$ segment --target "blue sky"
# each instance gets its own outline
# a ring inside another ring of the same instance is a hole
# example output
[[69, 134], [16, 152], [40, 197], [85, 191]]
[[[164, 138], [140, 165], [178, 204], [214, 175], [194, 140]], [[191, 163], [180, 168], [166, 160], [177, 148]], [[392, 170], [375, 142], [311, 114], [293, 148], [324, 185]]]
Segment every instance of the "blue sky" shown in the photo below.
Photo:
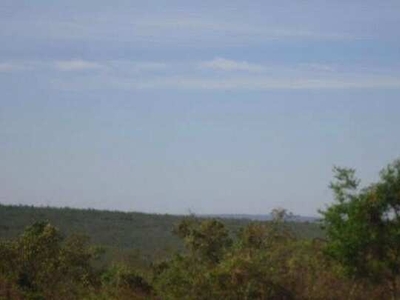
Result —
[[251, 1], [204, 1], [197, 3], [182, 1], [42, 1], [2, 0], [0, 9], [0, 202], [170, 213], [268, 213], [273, 207], [284, 207], [297, 214], [314, 215], [332, 199], [328, 186], [333, 165], [355, 167], [365, 183], [376, 180], [378, 170], [400, 156], [400, 117], [400, 3], [396, 1]]

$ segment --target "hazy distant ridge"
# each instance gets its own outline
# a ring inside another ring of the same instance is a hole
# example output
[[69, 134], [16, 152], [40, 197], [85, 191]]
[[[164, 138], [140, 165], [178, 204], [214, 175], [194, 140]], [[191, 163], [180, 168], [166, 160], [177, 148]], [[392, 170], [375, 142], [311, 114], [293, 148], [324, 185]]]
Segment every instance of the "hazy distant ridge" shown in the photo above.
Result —
[[[256, 221], [269, 221], [273, 219], [273, 216], [270, 214], [206, 214], [208, 215], [203, 215], [201, 216], [208, 217], [218, 218], [229, 219], [242, 219]], [[292, 215], [287, 219], [288, 221], [299, 222], [316, 222], [320, 219], [319, 218], [315, 217], [296, 215]]]

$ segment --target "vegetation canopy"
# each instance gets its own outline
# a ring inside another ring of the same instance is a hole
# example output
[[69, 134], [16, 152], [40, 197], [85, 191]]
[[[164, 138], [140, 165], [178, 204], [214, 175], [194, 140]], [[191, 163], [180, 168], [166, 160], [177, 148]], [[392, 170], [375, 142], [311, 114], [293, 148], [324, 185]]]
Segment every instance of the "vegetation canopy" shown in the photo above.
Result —
[[[25, 228], [22, 234], [5, 238], [0, 241], [0, 299], [62, 299], [102, 299], [185, 299], [189, 300], [206, 299], [269, 299], [273, 300], [310, 299], [399, 299], [400, 233], [400, 161], [395, 161], [382, 171], [378, 182], [362, 188], [352, 169], [334, 167], [334, 180], [330, 185], [336, 200], [322, 212], [325, 237], [321, 238], [304, 237], [297, 233], [302, 224], [290, 222], [290, 213], [284, 209], [276, 209], [271, 213], [275, 218], [271, 221], [255, 222], [192, 217], [180, 217], [170, 229], [174, 237], [181, 244], [166, 255], [157, 256], [147, 247], [149, 253], [134, 252], [122, 259], [118, 251], [109, 256], [110, 247], [96, 248], [85, 235], [70, 233], [65, 235], [54, 225], [46, 221], [36, 222]], [[136, 215], [122, 213], [104, 213], [73, 210], [64, 210], [6, 207], [0, 207], [16, 216], [15, 212], [19, 210], [21, 215], [35, 211], [42, 213], [67, 213], [71, 219], [60, 217], [68, 229], [68, 220], [77, 220], [76, 215], [95, 213], [98, 226], [99, 213], [106, 222], [120, 220], [124, 225]], [[13, 225], [2, 220], [2, 233]], [[151, 223], [163, 218], [151, 216]], [[122, 243], [114, 245], [115, 249], [127, 244]], [[100, 259], [105, 255], [109, 255], [108, 260]], [[145, 215], [137, 215], [145, 219]]]
[[330, 186], [334, 193], [336, 202], [323, 212], [323, 223], [328, 240], [325, 252], [331, 257], [342, 264], [347, 275], [362, 279], [366, 279], [372, 282], [388, 282], [394, 298], [398, 298], [398, 278], [400, 270], [400, 160], [397, 160], [381, 171], [379, 181], [364, 188], [359, 188], [360, 181], [355, 177], [355, 170], [343, 168], [334, 168], [335, 180]]

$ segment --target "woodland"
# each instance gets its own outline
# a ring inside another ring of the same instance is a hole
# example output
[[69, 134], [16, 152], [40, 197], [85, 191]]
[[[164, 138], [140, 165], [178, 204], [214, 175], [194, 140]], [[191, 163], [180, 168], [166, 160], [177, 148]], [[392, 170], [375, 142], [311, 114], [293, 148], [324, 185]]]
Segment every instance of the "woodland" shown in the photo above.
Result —
[[335, 200], [320, 212], [321, 220], [314, 222], [295, 222], [290, 220], [290, 214], [284, 209], [273, 209], [271, 221], [259, 221], [193, 216], [180, 216], [42, 207], [0, 205], [0, 299], [209, 299], [400, 299], [400, 161], [396, 160], [382, 170], [378, 182], [362, 187], [354, 169], [334, 167], [334, 177], [330, 185]]

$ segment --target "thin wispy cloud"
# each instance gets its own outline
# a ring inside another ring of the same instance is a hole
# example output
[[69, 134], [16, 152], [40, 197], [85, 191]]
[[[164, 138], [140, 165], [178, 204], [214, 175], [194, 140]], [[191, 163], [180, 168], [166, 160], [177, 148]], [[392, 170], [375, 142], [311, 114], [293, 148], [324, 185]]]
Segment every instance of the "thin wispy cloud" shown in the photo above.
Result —
[[200, 68], [207, 69], [226, 71], [237, 71], [256, 72], [260, 72], [264, 70], [265, 68], [261, 65], [249, 63], [245, 61], [236, 61], [223, 58], [216, 58], [210, 61], [201, 62], [199, 65]]
[[52, 83], [64, 90], [73, 89], [101, 89], [106, 88], [120, 90], [147, 90], [158, 89], [181, 90], [243, 90], [304, 89], [376, 89], [385, 88], [400, 89], [400, 78], [399, 73], [392, 70], [373, 75], [368, 75], [362, 70], [353, 69], [345, 72], [339, 66], [323, 63], [311, 63], [275, 65], [267, 65], [238, 60], [231, 60], [219, 57], [214, 59], [198, 62], [128, 62], [121, 61], [104, 63], [110, 70], [105, 74], [99, 72], [96, 76], [80, 77], [76, 80], [69, 78], [60, 78]]
[[55, 89], [68, 90], [96, 90], [100, 89], [121, 90], [150, 90], [155, 89], [182, 90], [265, 90], [284, 89], [288, 90], [345, 89], [400, 89], [400, 73], [394, 69], [377, 72], [369, 72], [370, 75], [366, 74], [364, 69], [351, 69], [347, 66], [347, 72], [343, 66], [315, 62], [296, 64], [270, 65], [259, 63], [251, 63], [245, 60], [234, 60], [218, 57], [217, 58], [198, 62], [194, 61], [154, 62], [148, 61], [112, 60], [83, 60], [79, 59], [48, 61], [17, 61], [0, 63], [0, 73], [14, 72], [35, 71], [44, 81], [46, 77]]
[[104, 67], [104, 66], [99, 63], [90, 61], [78, 60], [68, 60], [66, 61], [56, 61], [54, 64], [55, 68], [62, 71], [78, 71], [87, 70], [100, 69]]
[[116, 61], [109, 61], [105, 64], [112, 70], [116, 71], [116, 72], [120, 71], [124, 73], [150, 73], [155, 72], [166, 71], [170, 67], [168, 63], [163, 62], [141, 61], [118, 60]]
[[164, 88], [168, 89], [221, 90], [275, 90], [279, 89], [292, 90], [311, 90], [334, 89], [370, 89], [389, 88], [400, 89], [400, 78], [357, 78], [353, 79], [339, 78], [325, 78], [320, 79], [310, 78], [281, 78], [277, 79], [266, 77], [251, 77], [229, 78], [215, 79], [196, 77], [169, 77], [149, 80], [145, 81], [136, 81], [132, 83], [121, 81], [118, 86], [122, 88], [145, 89], [157, 89]]
[[168, 66], [167, 63], [159, 62], [150, 62], [147, 61], [143, 62], [134, 62], [133, 64], [133, 68], [138, 71], [156, 71], [163, 70], [167, 69]]
[[24, 19], [25, 26], [20, 25], [21, 21], [16, 19], [0, 22], [0, 24], [6, 27], [16, 36], [20, 38], [28, 38], [41, 41], [55, 40], [115, 43], [136, 43], [136, 47], [146, 47], [163, 46], [176, 47], [189, 46], [198, 48], [213, 47], [224, 45], [241, 46], [245, 43], [255, 45], [269, 41], [308, 40], [344, 40], [353, 39], [353, 35], [347, 32], [339, 31], [326, 31], [314, 29], [297, 27], [293, 24], [283, 25], [277, 25], [266, 23], [262, 21], [246, 22], [239, 20], [232, 21], [225, 17], [219, 19], [207, 17], [203, 15], [155, 14], [142, 17], [124, 13], [100, 13], [96, 15], [78, 13], [73, 16], [61, 18], [47, 15], [40, 17], [28, 17]]
[[[0, 4], [0, 124], [0, 140], [6, 144], [0, 150], [5, 166], [0, 168], [0, 178], [6, 178], [7, 195], [16, 203], [23, 198], [40, 203], [41, 199], [61, 198], [70, 199], [91, 199], [122, 198], [119, 204], [133, 209], [183, 211], [182, 205], [208, 210], [202, 199], [210, 199], [210, 209], [222, 211], [227, 204], [235, 210], [254, 210], [265, 205], [265, 176], [277, 187], [270, 198], [299, 199], [297, 208], [304, 209], [304, 201], [315, 201], [306, 208], [315, 211], [327, 193], [306, 193], [312, 190], [296, 179], [313, 169], [314, 175], [309, 182], [325, 184], [321, 176], [338, 158], [344, 166], [359, 159], [359, 167], [366, 161], [385, 160], [400, 148], [400, 142], [394, 139], [400, 120], [397, 115], [400, 87], [400, 0], [389, 0], [380, 5], [375, 1], [234, 1], [222, 0], [210, 2], [198, 1], [137, 1], [117, 0], [112, 2], [91, 0], [37, 1], [6, 0], [6, 6]], [[287, 175], [299, 170], [293, 177], [299, 185], [290, 190], [286, 189]], [[303, 159], [288, 160], [294, 148]], [[186, 178], [185, 189], [175, 189]], [[81, 179], [73, 175], [83, 167]], [[164, 171], [177, 175], [166, 179]], [[249, 206], [243, 198], [255, 200]], [[112, 172], [98, 173], [114, 167]], [[107, 178], [110, 173], [122, 175]], [[318, 103], [322, 98], [328, 105]], [[43, 175], [38, 179], [36, 169]], [[71, 192], [66, 196], [64, 186]], [[287, 193], [282, 196], [281, 186]], [[343, 144], [350, 145], [343, 151]]]
[[138, 18], [128, 24], [141, 36], [147, 35], [153, 37], [159, 35], [167, 37], [172, 35], [176, 37], [181, 36], [203, 38], [217, 36], [223, 39], [233, 37], [250, 39], [253, 38], [259, 38], [267, 40], [272, 40], [293, 38], [300, 39], [347, 39], [351, 37], [348, 33], [330, 32], [324, 32], [302, 28], [298, 28], [290, 26], [267, 25], [257, 22], [250, 22], [232, 21], [221, 19], [214, 19], [205, 17], [201, 15], [182, 16], [180, 15], [162, 15], [152, 17]]
[[4, 62], [0, 63], [0, 72], [7, 73], [12, 72], [23, 71], [27, 70], [32, 69], [32, 68], [31, 64], [22, 63], [16, 62]]
[[171, 76], [155, 77], [143, 79], [138, 77], [134, 78], [106, 76], [89, 77], [76, 79], [60, 80], [52, 80], [53, 88], [60, 89], [65, 91], [72, 90], [97, 90], [101, 89], [130, 90], [197, 90], [214, 91], [223, 90], [230, 91], [251, 90], [255, 91], [260, 90], [329, 90], [356, 89], [400, 89], [400, 77], [392, 77], [382, 76], [366, 77], [361, 74], [353, 77], [341, 76], [320, 78], [314, 77], [284, 77], [278, 78], [262, 76], [221, 77], [213, 78], [203, 76]]
[[169, 66], [167, 63], [161, 62], [144, 61], [122, 60], [101, 60], [97, 61], [93, 60], [72, 59], [68, 60], [57, 60], [53, 61], [41, 60], [20, 60], [0, 62], [0, 72], [19, 72], [29, 70], [38, 72], [49, 71], [56, 71], [67, 72], [91, 70], [95, 71], [106, 70], [110, 72], [116, 72], [120, 71], [134, 73], [149, 73], [167, 70]]
[[303, 63], [298, 66], [302, 69], [318, 71], [327, 72], [332, 72], [337, 71], [337, 66], [329, 64], [315, 63]]

